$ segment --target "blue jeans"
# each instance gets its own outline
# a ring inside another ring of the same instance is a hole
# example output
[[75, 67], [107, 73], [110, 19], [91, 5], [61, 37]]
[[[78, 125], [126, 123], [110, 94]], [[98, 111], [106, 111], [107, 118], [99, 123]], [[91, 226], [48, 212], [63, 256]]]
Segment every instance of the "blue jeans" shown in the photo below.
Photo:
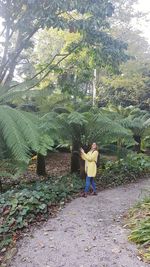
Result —
[[86, 183], [84, 192], [87, 193], [89, 191], [90, 187], [90, 185], [92, 185], [93, 191], [96, 192], [96, 188], [95, 184], [94, 179], [93, 177], [88, 177], [87, 175], [86, 179]]

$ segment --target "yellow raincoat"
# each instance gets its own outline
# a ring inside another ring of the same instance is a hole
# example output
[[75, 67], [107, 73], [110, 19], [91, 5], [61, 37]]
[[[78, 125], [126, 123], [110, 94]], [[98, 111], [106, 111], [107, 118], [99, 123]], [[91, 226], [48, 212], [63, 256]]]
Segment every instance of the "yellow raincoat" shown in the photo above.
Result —
[[82, 153], [81, 156], [84, 161], [85, 159], [85, 172], [87, 173], [88, 177], [95, 177], [97, 172], [97, 164], [96, 166], [98, 155], [98, 151], [96, 150], [94, 151], [90, 151], [86, 154], [87, 153]]

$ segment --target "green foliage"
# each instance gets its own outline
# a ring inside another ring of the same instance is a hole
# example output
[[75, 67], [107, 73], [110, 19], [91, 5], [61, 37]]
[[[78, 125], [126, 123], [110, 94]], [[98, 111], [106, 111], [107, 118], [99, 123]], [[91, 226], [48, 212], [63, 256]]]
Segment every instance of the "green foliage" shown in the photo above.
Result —
[[125, 147], [137, 146], [137, 152], [141, 152], [142, 145], [144, 147], [147, 143], [148, 142], [144, 142], [149, 139], [150, 133], [150, 122], [149, 117], [150, 119], [150, 114], [148, 111], [142, 110], [136, 107], [132, 106], [127, 107], [125, 108], [120, 105], [121, 106], [115, 106], [111, 104], [107, 106], [109, 107], [102, 108], [103, 112], [112, 120], [116, 121], [119, 125], [124, 127], [126, 129], [130, 130], [132, 134], [132, 140], [130, 135], [126, 138], [121, 138], [119, 142], [121, 141], [121, 144], [127, 146]]
[[[0, 135], [1, 139], [0, 144], [1, 149], [0, 152], [0, 158], [4, 158], [13, 159], [15, 164], [20, 165], [20, 162], [28, 164], [30, 159], [32, 151], [46, 155], [48, 149], [51, 150], [53, 145], [54, 145], [54, 141], [58, 139], [58, 132], [59, 126], [57, 122], [55, 113], [50, 114], [39, 117], [35, 112], [26, 112], [15, 107], [13, 108], [11, 107], [10, 100], [13, 104], [15, 98], [16, 100], [18, 96], [24, 96], [30, 92], [25, 90], [21, 91], [20, 87], [14, 90], [7, 91], [7, 87], [2, 87], [0, 98], [1, 105], [0, 106]], [[36, 94], [38, 95], [38, 97], [45, 94], [47, 90], [32, 90], [30, 97]]]
[[[108, 103], [112, 103], [116, 105], [121, 105], [125, 107], [132, 105], [140, 107], [140, 108], [149, 110], [149, 106], [150, 100], [148, 92], [149, 92], [149, 76], [148, 74], [146, 78], [142, 73], [135, 73], [130, 77], [126, 76], [128, 75], [117, 76], [113, 76], [109, 78], [108, 76], [104, 77], [101, 77], [100, 86], [98, 92], [99, 90], [99, 104], [107, 105]], [[134, 70], [134, 68], [132, 65], [132, 69]], [[149, 67], [146, 68], [149, 69]]]
[[103, 164], [103, 169], [100, 176], [100, 180], [97, 182], [103, 185], [121, 185], [121, 184], [136, 180], [137, 178], [147, 174], [150, 173], [150, 161], [149, 157], [142, 154], [130, 153], [124, 158], [117, 161], [109, 161]]
[[132, 208], [129, 213], [128, 220], [127, 224], [131, 230], [131, 234], [129, 236], [129, 240], [139, 245], [139, 253], [142, 258], [143, 259], [147, 262], [150, 262], [150, 198], [148, 195], [144, 200], [136, 205], [136, 207]]
[[14, 181], [20, 176], [21, 172], [25, 170], [26, 168], [26, 164], [23, 162], [15, 162], [14, 159], [10, 159], [10, 161], [7, 157], [6, 159], [0, 160], [0, 179], [2, 176], [2, 181], [5, 182], [5, 178], [7, 178], [9, 180], [14, 180]]
[[3, 246], [5, 246], [12, 242], [13, 234], [20, 229], [27, 227], [31, 222], [35, 221], [38, 214], [42, 216], [43, 215], [45, 219], [48, 215], [48, 211], [51, 211], [51, 206], [57, 204], [62, 201], [68, 198], [73, 194], [78, 192], [83, 186], [83, 182], [75, 176], [68, 176], [66, 177], [60, 177], [56, 180], [49, 178], [47, 181], [37, 182], [27, 185], [21, 185], [20, 188], [8, 191], [1, 195], [0, 202], [1, 219], [0, 234], [1, 240], [0, 247], [1, 250]]
[[60, 125], [61, 123], [62, 127], [61, 133], [63, 136], [71, 141], [74, 139], [78, 140], [79, 144], [88, 145], [95, 141], [99, 144], [105, 143], [109, 143], [113, 142], [118, 139], [116, 138], [123, 137], [121, 138], [131, 137], [131, 131], [122, 126], [120, 122], [108, 116], [102, 110], [96, 109], [90, 109], [90, 111], [88, 112], [81, 113], [77, 112], [73, 112], [69, 114], [66, 113], [59, 115]]
[[97, 78], [98, 89], [99, 93], [99, 104], [103, 106], [108, 104], [110, 102], [116, 105], [128, 106], [131, 105], [138, 105], [140, 108], [149, 110], [150, 103], [149, 90], [149, 76], [150, 62], [149, 58], [150, 52], [150, 47], [148, 42], [144, 36], [142, 36], [142, 32], [132, 27], [132, 22], [133, 18], [136, 25], [136, 20], [143, 18], [144, 22], [146, 19], [145, 14], [141, 12], [140, 13], [134, 8], [134, 4], [139, 1], [125, 0], [121, 0], [117, 1], [113, 0], [112, 2], [115, 7], [115, 11], [113, 16], [111, 19], [112, 24], [111, 31], [112, 36], [121, 40], [128, 44], [127, 53], [130, 57], [128, 61], [120, 65], [120, 75], [110, 75], [106, 72], [102, 70], [99, 70], [99, 74]]
[[72, 112], [68, 117], [68, 122], [71, 126], [73, 124], [77, 125], [81, 125], [82, 126], [87, 123], [86, 118], [85, 120], [84, 115], [77, 112]]
[[[129, 240], [133, 241], [138, 244], [143, 244], [149, 241], [150, 241], [150, 218], [149, 218], [145, 220], [144, 220], [139, 224], [137, 229], [132, 231], [132, 232], [130, 236]], [[150, 203], [149, 204], [150, 206]], [[149, 209], [150, 211], [150, 208]]]
[[8, 2], [1, 0], [0, 5], [1, 10], [0, 15], [4, 21], [4, 29], [3, 34], [4, 40], [3, 45], [4, 49], [4, 53], [1, 60], [2, 64], [0, 71], [0, 77], [2, 82], [9, 84], [12, 80], [15, 68], [17, 64], [22, 63], [22, 58], [26, 60], [25, 50], [33, 46], [34, 44], [32, 37], [41, 29], [49, 28], [66, 29], [72, 32], [78, 32], [82, 35], [83, 44], [86, 46], [95, 46], [96, 43], [101, 44], [98, 49], [104, 61], [104, 59], [113, 63], [114, 58], [117, 58], [117, 62], [122, 61], [125, 57], [123, 50], [126, 46], [117, 40], [113, 40], [105, 31], [109, 27], [108, 18], [112, 16], [114, 9], [111, 3], [107, 0], [101, 1], [102, 0], [95, 1], [87, 0], [84, 3], [78, 0], [70, 2], [69, 0], [65, 1], [57, 0], [57, 4], [53, 1], [50, 6], [48, 0], [40, 1], [42, 0], [36, 1], [35, 0], [23, 2], [23, 0], [19, 1], [12, 0]]
[[77, 140], [80, 145], [81, 140], [80, 140], [82, 132], [83, 132], [84, 124], [88, 123], [87, 122], [83, 114], [77, 112], [73, 112], [69, 114], [67, 113], [63, 113], [59, 115], [58, 116], [58, 121], [60, 124], [61, 129], [60, 132], [60, 137], [64, 139], [64, 140], [68, 140], [71, 144], [73, 140]]
[[60, 128], [60, 126], [57, 119], [57, 113], [53, 112], [51, 112], [46, 114], [39, 119], [39, 133], [40, 131], [42, 135], [41, 135], [39, 143], [39, 153], [46, 156], [48, 150], [53, 150], [53, 147], [55, 142], [59, 142], [60, 136], [59, 132]]
[[13, 158], [19, 161], [21, 161], [28, 162], [30, 149], [37, 151], [39, 147], [39, 136], [37, 124], [35, 123], [36, 119], [36, 117], [31, 115], [29, 119], [28, 113], [14, 109], [8, 106], [5, 106], [1, 105], [0, 108], [0, 133], [1, 139], [5, 144], [6, 148], [10, 150], [10, 155], [8, 155], [8, 157]]
[[139, 113], [131, 114], [128, 116], [127, 120], [124, 121], [124, 122], [128, 128], [132, 130], [133, 134], [138, 136], [138, 135], [142, 137], [142, 136], [144, 133], [146, 129], [150, 128], [150, 113], [147, 112], [147, 113], [143, 111], [139, 111]]

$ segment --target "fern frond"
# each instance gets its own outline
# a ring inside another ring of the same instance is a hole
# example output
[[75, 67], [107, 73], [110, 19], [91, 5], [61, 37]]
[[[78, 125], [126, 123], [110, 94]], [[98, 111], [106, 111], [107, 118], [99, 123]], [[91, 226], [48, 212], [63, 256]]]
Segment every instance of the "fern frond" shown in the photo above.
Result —
[[32, 98], [41, 97], [46, 97], [51, 95], [54, 89], [54, 86], [52, 85], [50, 85], [40, 90], [39, 88], [37, 89], [30, 89], [28, 88], [29, 84], [24, 83], [24, 87], [18, 85], [18, 86], [9, 90], [4, 87], [4, 89], [2, 86], [2, 92], [0, 94], [0, 102], [3, 104], [7, 103], [14, 100], [17, 101], [15, 100], [26, 99], [28, 97]]
[[37, 132], [37, 127], [25, 114], [27, 113], [19, 111], [10, 107], [1, 105], [0, 108], [0, 132], [5, 142], [6, 146], [10, 149], [11, 153], [14, 157], [14, 159], [26, 162], [28, 162], [29, 158], [29, 152], [31, 148], [34, 150], [38, 150], [39, 144], [39, 136]]
[[68, 123], [70, 124], [74, 124], [82, 126], [87, 123], [89, 122], [85, 119], [84, 114], [83, 114], [76, 112], [72, 112], [68, 117]]
[[[93, 141], [95, 140], [100, 143], [105, 141], [106, 144], [106, 142], [113, 143], [111, 142], [118, 139], [116, 138], [129, 138], [132, 136], [131, 131], [126, 129], [122, 126], [120, 124], [118, 121], [114, 121], [100, 113], [101, 114], [96, 115], [92, 120], [94, 122], [93, 127], [92, 127], [88, 137], [90, 139]], [[92, 122], [90, 120], [89, 124], [91, 125]], [[87, 132], [88, 134], [88, 130], [87, 128]]]
[[59, 136], [59, 131], [61, 131], [61, 127], [59, 122], [58, 119], [58, 114], [54, 112], [49, 112], [51, 113], [48, 113], [43, 116], [39, 119], [40, 125], [40, 130], [51, 137], [51, 139], [56, 140], [58, 140]]

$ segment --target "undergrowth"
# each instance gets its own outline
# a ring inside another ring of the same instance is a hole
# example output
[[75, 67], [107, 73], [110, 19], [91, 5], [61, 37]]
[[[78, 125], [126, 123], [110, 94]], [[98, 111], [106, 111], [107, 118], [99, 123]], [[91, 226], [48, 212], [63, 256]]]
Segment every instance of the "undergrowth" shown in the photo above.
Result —
[[129, 240], [137, 244], [139, 249], [139, 254], [142, 259], [150, 263], [150, 196], [146, 198], [142, 201], [143, 202], [137, 204], [134, 208], [130, 210], [129, 215], [128, 222], [128, 226], [131, 230], [130, 237], [129, 235]]
[[16, 240], [19, 230], [27, 227], [36, 220], [41, 217], [46, 219], [51, 211], [52, 206], [53, 206], [68, 199], [75, 193], [79, 192], [83, 186], [83, 181], [75, 176], [66, 176], [55, 179], [50, 178], [45, 181], [38, 181], [31, 184], [22, 184], [19, 188], [8, 191], [1, 195], [0, 202], [0, 212], [1, 216], [0, 221], [0, 250], [7, 246]]
[[150, 174], [150, 157], [147, 156], [142, 154], [130, 153], [124, 158], [119, 160], [113, 161], [105, 161], [105, 159], [100, 160], [102, 161], [101, 165], [102, 169], [98, 171], [98, 176], [97, 174], [98, 179], [97, 181], [99, 185], [104, 186], [110, 185], [112, 186], [116, 186], [124, 184], [130, 182], [135, 181], [139, 178], [145, 177]]
[[[1, 213], [0, 222], [0, 250], [2, 253], [2, 258], [5, 253], [7, 247], [14, 246], [16, 242], [19, 238], [23, 229], [28, 229], [31, 224], [43, 220], [47, 219], [49, 215], [53, 213], [53, 208], [72, 198], [72, 195], [78, 193], [84, 186], [84, 180], [82, 180], [78, 177], [74, 175], [69, 175], [55, 178], [50, 177], [46, 180], [31, 181], [30, 183], [22, 182], [14, 188], [10, 189], [1, 195], [0, 202], [0, 215]], [[142, 155], [132, 154], [123, 159], [114, 162], [110, 161], [101, 160], [101, 167], [98, 172], [97, 179], [96, 177], [97, 186], [105, 188], [108, 186], [115, 186], [135, 180], [140, 177], [144, 177], [148, 173], [150, 173], [150, 162], [149, 158]], [[135, 222], [130, 224], [133, 226], [130, 238], [133, 241], [143, 245], [145, 253], [142, 256], [148, 260], [150, 259], [150, 249], [149, 245], [150, 241], [150, 201], [141, 203], [140, 209], [144, 205], [145, 212], [142, 218], [138, 219], [138, 212], [136, 209], [133, 216], [137, 216], [134, 221]]]

